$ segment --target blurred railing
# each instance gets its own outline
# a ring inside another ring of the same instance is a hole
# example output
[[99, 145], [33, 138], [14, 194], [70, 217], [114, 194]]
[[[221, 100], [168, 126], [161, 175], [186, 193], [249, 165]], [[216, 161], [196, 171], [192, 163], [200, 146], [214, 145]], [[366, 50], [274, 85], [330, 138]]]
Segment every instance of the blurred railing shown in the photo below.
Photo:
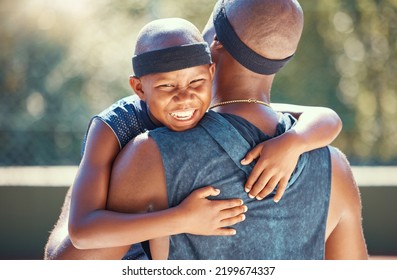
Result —
[[[0, 240], [0, 259], [42, 259], [44, 246], [51, 230], [58, 217], [67, 189], [72, 183], [77, 170], [77, 166], [40, 166], [32, 167], [0, 167], [0, 219], [1, 223]], [[363, 228], [370, 255], [384, 255], [397, 256], [397, 166], [386, 167], [382, 166], [352, 166], [353, 174], [360, 189], [363, 208]]]

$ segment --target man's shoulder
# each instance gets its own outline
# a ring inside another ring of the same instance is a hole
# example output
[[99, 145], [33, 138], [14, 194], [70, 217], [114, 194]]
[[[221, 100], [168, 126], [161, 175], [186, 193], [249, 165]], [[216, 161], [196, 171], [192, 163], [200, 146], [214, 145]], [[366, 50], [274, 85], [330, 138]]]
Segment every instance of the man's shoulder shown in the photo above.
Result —
[[333, 146], [327, 146], [329, 147], [329, 151], [332, 164], [332, 171], [334, 176], [342, 178], [343, 177], [348, 178], [354, 180], [350, 164], [345, 154], [339, 149]]
[[152, 149], [156, 147], [156, 144], [150, 136], [149, 138], [149, 133], [147, 132], [145, 132], [140, 134], [127, 143], [123, 149], [124, 150], [128, 149], [132, 150], [131, 149], [143, 151], [150, 151], [150, 149]]

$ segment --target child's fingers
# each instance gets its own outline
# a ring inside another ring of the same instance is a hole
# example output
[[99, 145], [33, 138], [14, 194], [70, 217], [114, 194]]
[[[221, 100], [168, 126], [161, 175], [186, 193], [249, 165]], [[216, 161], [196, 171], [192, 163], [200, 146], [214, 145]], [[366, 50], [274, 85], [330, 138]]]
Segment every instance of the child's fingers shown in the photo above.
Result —
[[[239, 206], [222, 210], [219, 215], [219, 220], [223, 221], [228, 219], [236, 217], [247, 212], [248, 208], [246, 205], [242, 205], [240, 206]], [[223, 227], [229, 225], [224, 224], [220, 225]]]
[[[251, 191], [252, 188], [257, 187], [259, 186], [257, 185], [266, 186], [267, 182], [272, 174], [271, 170], [268, 170], [269, 164], [266, 158], [264, 157], [260, 157], [256, 163], [249, 176], [248, 177], [246, 182], [244, 188], [247, 193]], [[268, 175], [267, 176], [266, 178], [264, 174]]]
[[[244, 207], [243, 203], [244, 203], [242, 199], [229, 199], [225, 200], [211, 200], [210, 202], [214, 205], [216, 210], [222, 213], [224, 212], [227, 214], [228, 212], [226, 211], [234, 211], [237, 212], [233, 215], [239, 215], [237, 214], [245, 212], [243, 211], [238, 212], [236, 209], [241, 209], [239, 208]], [[233, 213], [229, 214], [232, 215], [232, 214]]]
[[272, 176], [272, 173], [270, 172], [262, 172], [258, 179], [253, 185], [248, 194], [250, 198], [253, 198], [257, 196], [259, 192], [263, 190], [263, 188], [265, 188]]
[[242, 159], [240, 163], [243, 165], [247, 165], [251, 163], [254, 160], [259, 157], [262, 150], [262, 145], [258, 144], [260, 145], [255, 146], [252, 150], [247, 153], [244, 159]]
[[282, 197], [286, 189], [289, 179], [288, 177], [283, 177], [280, 181], [278, 185], [278, 188], [276, 193], [273, 199], [275, 202], [279, 202], [279, 201]]
[[219, 236], [231, 236], [236, 234], [236, 230], [232, 228], [219, 228], [215, 230], [212, 234], [212, 235]]
[[272, 177], [264, 188], [256, 195], [256, 199], [261, 200], [265, 198], [267, 196], [272, 192], [273, 192], [278, 183], [279, 179], [278, 177]]
[[228, 218], [221, 221], [220, 224], [221, 227], [224, 228], [232, 226], [245, 220], [246, 218], [245, 214], [240, 214], [240, 215], [233, 217]]
[[192, 192], [200, 198], [206, 198], [210, 196], [215, 196], [219, 195], [220, 191], [220, 190], [215, 188], [211, 186], [205, 186], [207, 187], [203, 187]]
[[244, 188], [245, 192], [249, 193], [250, 192], [260, 176], [261, 176], [262, 171], [258, 168], [254, 168], [251, 172], [245, 184]]

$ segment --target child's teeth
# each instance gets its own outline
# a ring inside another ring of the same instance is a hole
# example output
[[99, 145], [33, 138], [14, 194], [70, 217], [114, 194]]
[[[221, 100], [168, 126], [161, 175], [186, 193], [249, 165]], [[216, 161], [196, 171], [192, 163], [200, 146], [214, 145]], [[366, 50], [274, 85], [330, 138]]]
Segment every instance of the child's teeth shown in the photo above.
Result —
[[172, 116], [179, 119], [188, 119], [192, 117], [194, 112], [194, 110], [188, 110], [186, 111], [180, 111], [171, 113]]

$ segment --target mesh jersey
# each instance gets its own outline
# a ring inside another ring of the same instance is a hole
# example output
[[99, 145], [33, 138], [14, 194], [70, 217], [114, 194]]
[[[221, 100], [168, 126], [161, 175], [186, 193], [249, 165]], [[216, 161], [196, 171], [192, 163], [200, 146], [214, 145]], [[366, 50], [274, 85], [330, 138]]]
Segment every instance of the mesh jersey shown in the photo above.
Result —
[[100, 113], [92, 118], [89, 125], [83, 142], [82, 153], [84, 153], [86, 137], [91, 125], [92, 121], [97, 118], [104, 122], [114, 133], [119, 143], [120, 149], [124, 147], [129, 141], [138, 135], [148, 130], [151, 130], [157, 127], [152, 121], [149, 116], [146, 103], [140, 100], [138, 96], [133, 95], [124, 98], [116, 102]]

